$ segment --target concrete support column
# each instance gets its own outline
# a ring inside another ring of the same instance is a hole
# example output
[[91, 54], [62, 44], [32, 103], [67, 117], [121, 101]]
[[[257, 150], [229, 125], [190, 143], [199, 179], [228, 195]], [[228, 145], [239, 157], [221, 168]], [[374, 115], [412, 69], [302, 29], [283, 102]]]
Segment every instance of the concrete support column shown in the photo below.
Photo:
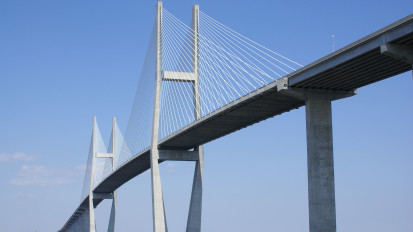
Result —
[[[198, 152], [198, 158], [196, 162], [191, 196], [190, 205], [188, 216], [186, 232], [201, 232], [202, 199], [203, 181], [203, 170], [204, 150], [202, 145], [195, 148], [194, 150]], [[194, 89], [193, 87], [194, 95], [194, 116], [195, 120], [199, 120], [201, 117], [201, 100], [199, 76], [199, 11], [199, 5], [195, 4], [192, 11], [192, 28], [194, 33], [193, 36], [193, 73], [195, 74]]]
[[154, 232], [167, 232], [166, 221], [163, 199], [159, 166], [159, 158], [158, 143], [159, 127], [160, 105], [161, 88], [162, 78], [162, 43], [161, 36], [162, 14], [162, 2], [158, 0], [156, 7], [156, 68], [155, 91], [154, 101], [153, 114], [152, 137], [150, 158], [151, 166], [152, 194], [153, 218], [153, 224]]
[[203, 180], [203, 159], [204, 153], [203, 146], [199, 146], [197, 149], [199, 152], [199, 158], [196, 162], [194, 175], [190, 205], [188, 216], [186, 232], [200, 232], [201, 230], [202, 203]]
[[151, 169], [152, 191], [152, 198], [153, 214], [154, 232], [163, 232], [167, 231], [166, 226], [166, 219], [165, 215], [163, 197], [161, 183], [158, 158], [154, 158], [158, 156], [158, 151], [157, 149], [154, 153], [152, 149], [151, 152]]
[[[108, 155], [111, 155], [112, 167], [112, 172], [114, 171], [116, 166], [115, 161], [115, 152], [116, 148], [115, 145], [117, 141], [117, 136], [116, 131], [117, 131], [116, 117], [113, 117], [112, 137], [112, 153]], [[114, 191], [112, 195], [113, 195], [112, 205], [111, 210], [108, 227], [108, 232], [113, 232], [115, 231], [115, 227], [116, 207], [116, 191]]]
[[113, 198], [111, 210], [109, 222], [108, 227], [108, 232], [114, 232], [115, 230], [115, 223], [116, 207], [116, 192], [117, 191], [113, 192]]
[[192, 18], [193, 40], [193, 55], [192, 59], [193, 63], [193, 72], [195, 76], [195, 80], [193, 84], [194, 98], [194, 116], [195, 120], [199, 120], [201, 117], [201, 100], [199, 76], [199, 21], [199, 5], [194, 5], [193, 7], [192, 14]]
[[95, 150], [95, 143], [96, 139], [95, 132], [96, 126], [97, 128], [96, 116], [94, 116], [93, 121], [92, 143], [92, 153], [91, 172], [90, 178], [89, 195], [89, 208], [88, 212], [89, 216], [89, 232], [96, 232], [95, 217], [94, 213], [93, 194], [93, 187], [95, 171], [94, 172], [95, 155], [96, 151]]
[[332, 131], [332, 122], [331, 101], [353, 96], [357, 93], [357, 90], [345, 91], [321, 90], [317, 90], [294, 88], [289, 87], [287, 78], [277, 79], [277, 89], [279, 93], [305, 101], [306, 109], [307, 160], [308, 170], [308, 187], [309, 209], [309, 222], [310, 232], [336, 232], [335, 186], [334, 181], [333, 144]]
[[95, 218], [94, 211], [93, 198], [93, 194], [90, 194], [89, 199], [89, 232], [96, 232]]
[[336, 227], [335, 189], [334, 178], [333, 145], [332, 128], [331, 100], [326, 99], [309, 97], [306, 101], [306, 119], [307, 141], [308, 180], [309, 212], [309, 220], [310, 232], [336, 232]]

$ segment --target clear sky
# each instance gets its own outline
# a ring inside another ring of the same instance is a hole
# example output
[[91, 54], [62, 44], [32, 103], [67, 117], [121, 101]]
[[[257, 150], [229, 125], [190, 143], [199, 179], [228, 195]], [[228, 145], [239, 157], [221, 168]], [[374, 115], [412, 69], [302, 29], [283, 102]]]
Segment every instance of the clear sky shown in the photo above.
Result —
[[[92, 127], [92, 117], [96, 115], [104, 140], [108, 143], [111, 130], [112, 117], [116, 116], [122, 131], [126, 127], [155, 15], [155, 1], [37, 0], [1, 0], [0, 5], [0, 217], [1, 232], [56, 231], [61, 227], [79, 204]], [[408, 72], [359, 89], [357, 96], [333, 102], [333, 124], [337, 217], [337, 231], [413, 232], [413, 88], [412, 73]], [[203, 231], [280, 231], [297, 232], [308, 231], [308, 221], [305, 122], [304, 107], [252, 126], [205, 145]], [[401, 18], [413, 13], [413, 2], [409, 0], [377, 1], [368, 0], [324, 1], [273, 1], [197, 0], [202, 11], [253, 40], [304, 65], [330, 53], [332, 49], [331, 34], [335, 35], [335, 47], [340, 48]], [[117, 231], [152, 231], [150, 174], [146, 173], [127, 183], [118, 190]], [[185, 227], [193, 172], [193, 163], [177, 162], [166, 162], [161, 165], [161, 172], [169, 231], [183, 231]], [[166, 0], [163, 7], [189, 24], [193, 0]], [[98, 230], [105, 231], [110, 203], [107, 199], [96, 209]]]

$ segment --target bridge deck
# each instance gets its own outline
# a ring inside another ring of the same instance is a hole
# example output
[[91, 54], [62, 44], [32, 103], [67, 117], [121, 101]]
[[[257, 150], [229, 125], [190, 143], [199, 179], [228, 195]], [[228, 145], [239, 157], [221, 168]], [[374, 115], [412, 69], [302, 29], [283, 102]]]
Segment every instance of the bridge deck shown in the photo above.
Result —
[[190, 149], [241, 129], [266, 119], [300, 107], [304, 105], [304, 101], [282, 94], [277, 91], [277, 82], [273, 82], [229, 104], [189, 125], [173, 135], [167, 138], [159, 143], [159, 149]]
[[117, 169], [110, 175], [106, 178], [95, 188], [94, 193], [111, 193], [119, 187], [134, 177], [144, 172], [150, 168], [150, 150], [146, 149], [137, 155]]
[[[89, 205], [88, 206], [89, 196], [87, 196], [81, 203], [71, 216], [67, 222], [65, 224], [59, 231], [65, 231], [69, 229], [71, 225], [75, 223], [77, 219], [81, 216], [82, 213], [88, 209]], [[93, 203], [95, 207], [100, 204], [103, 199], [94, 199]]]
[[413, 14], [408, 16], [361, 39], [312, 63], [295, 72], [290, 74], [289, 81], [289, 86], [304, 88], [320, 89], [341, 90], [351, 90], [394, 76], [412, 69], [412, 65], [380, 53], [380, 46], [389, 43], [404, 45], [413, 45]]
[[[393, 76], [411, 70], [412, 65], [382, 54], [380, 50], [380, 46], [387, 43], [394, 43], [406, 45], [413, 45], [413, 14], [400, 20], [345, 47], [306, 66], [287, 76], [289, 80], [288, 87], [330, 90], [352, 90]], [[304, 105], [304, 101], [287, 96], [277, 91], [277, 83], [273, 82], [231, 103], [193, 123], [165, 139], [159, 143], [159, 149], [189, 149], [221, 137], [248, 126], [279, 114], [286, 112]], [[150, 168], [150, 150], [145, 150], [127, 162], [112, 173], [95, 188], [94, 193], [111, 193], [126, 182]], [[86, 198], [68, 220], [62, 230], [74, 222], [87, 205], [88, 198]], [[101, 200], [95, 200], [94, 205], [99, 204]]]

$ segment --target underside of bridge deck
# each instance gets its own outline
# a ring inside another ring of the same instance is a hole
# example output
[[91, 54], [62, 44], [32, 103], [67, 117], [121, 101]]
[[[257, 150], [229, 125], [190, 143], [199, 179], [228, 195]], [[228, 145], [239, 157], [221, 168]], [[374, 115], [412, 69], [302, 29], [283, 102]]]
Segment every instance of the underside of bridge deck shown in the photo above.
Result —
[[303, 106], [305, 101], [281, 94], [277, 90], [277, 83], [274, 82], [243, 97], [204, 117], [170, 137], [160, 142], [159, 149], [179, 149], [181, 150], [194, 148], [198, 145], [203, 144], [246, 127], [263, 120]]

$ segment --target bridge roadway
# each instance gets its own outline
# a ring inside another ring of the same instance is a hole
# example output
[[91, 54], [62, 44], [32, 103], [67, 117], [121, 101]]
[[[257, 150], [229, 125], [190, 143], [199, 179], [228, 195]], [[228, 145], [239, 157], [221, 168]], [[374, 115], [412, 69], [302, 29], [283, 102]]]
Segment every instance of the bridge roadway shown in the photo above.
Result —
[[[194, 122], [172, 135], [159, 142], [159, 150], [187, 150], [206, 143], [266, 119], [300, 107], [305, 105], [305, 101], [293, 97], [284, 93], [279, 87], [297, 89], [309, 89], [319, 91], [336, 91], [351, 92], [358, 88], [396, 75], [413, 69], [412, 64], [387, 54], [383, 51], [382, 45], [391, 44], [406, 46], [413, 46], [413, 14], [404, 18], [310, 64], [247, 95]], [[150, 152], [148, 148], [129, 160], [112, 173], [95, 188], [94, 193], [111, 193], [129, 180], [142, 173], [150, 168]], [[88, 196], [79, 206], [61, 230], [68, 228], [88, 206]], [[94, 205], [96, 206], [104, 199], [94, 199]]]

